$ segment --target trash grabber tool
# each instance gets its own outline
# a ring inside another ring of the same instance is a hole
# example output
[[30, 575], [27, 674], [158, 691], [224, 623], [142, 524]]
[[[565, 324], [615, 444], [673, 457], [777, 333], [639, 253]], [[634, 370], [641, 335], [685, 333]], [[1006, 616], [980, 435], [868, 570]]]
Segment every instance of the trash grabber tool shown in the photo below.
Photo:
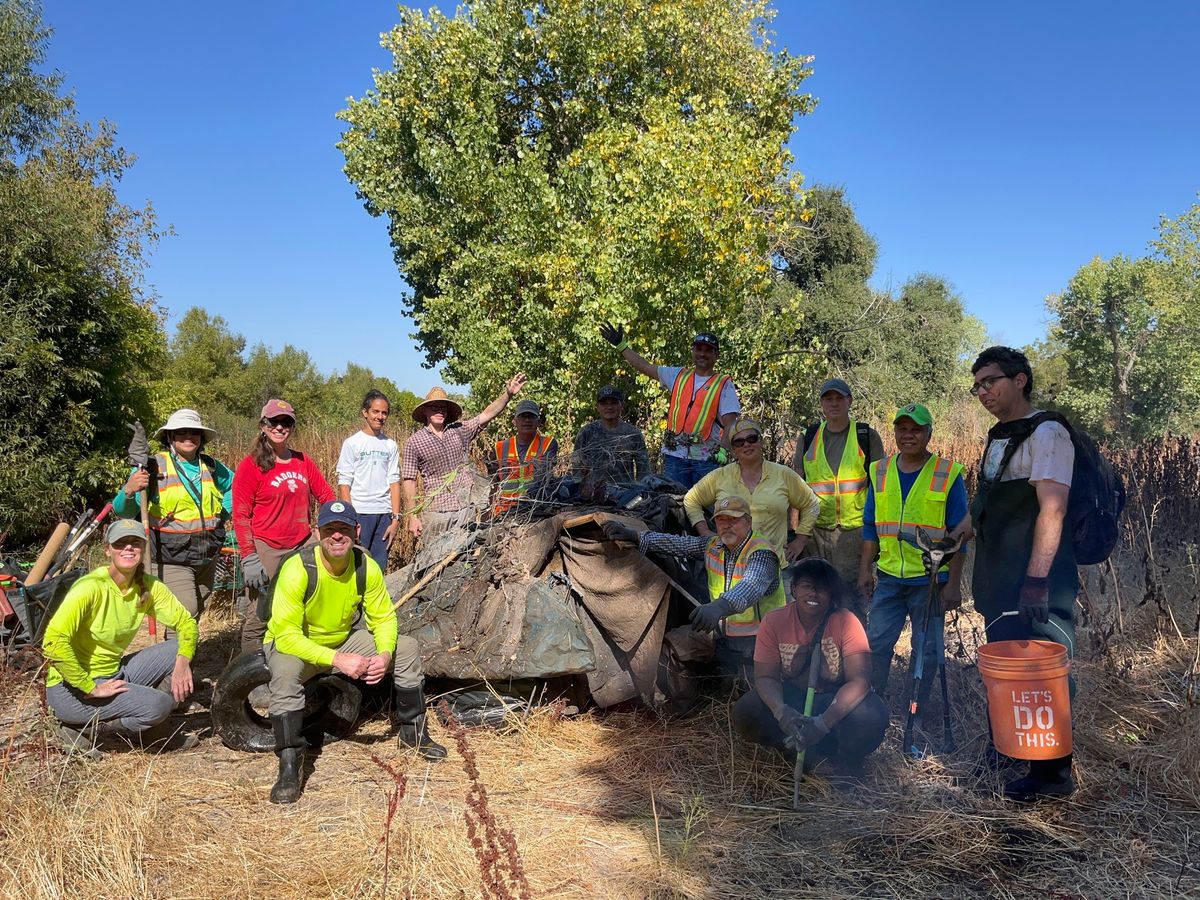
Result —
[[[915, 540], [904, 536], [920, 550], [929, 574], [929, 591], [920, 628], [913, 622], [912, 654], [909, 702], [902, 747], [904, 752], [915, 758], [920, 758], [924, 753], [913, 744], [913, 730], [915, 721], [920, 712], [923, 692], [926, 644], [929, 638], [929, 627], [940, 607], [940, 587], [937, 577], [938, 570], [960, 548], [962, 537], [952, 540], [944, 538], [936, 542], [930, 539], [926, 530], [918, 526]], [[943, 718], [944, 742], [949, 729], [948, 705], [944, 702], [947, 711]], [[948, 689], [945, 684], [944, 657], [940, 664], [942, 670], [944, 701], [948, 700]]]
[[61, 564], [56, 564], [52, 574], [59, 574], [69, 570], [82, 555], [89, 539], [112, 509], [111, 503], [104, 506], [98, 514], [79, 531], [68, 548], [68, 554]]
[[[816, 631], [809, 653], [808, 666], [808, 678], [803, 713], [804, 717], [811, 717], [813, 708], [821, 661], [820, 646], [828, 619], [828, 613]], [[793, 774], [793, 810], [800, 809], [800, 785], [803, 780], [803, 769], [806, 755], [807, 747], [798, 749]]]
[[88, 508], [79, 516], [68, 532], [65, 540], [52, 561], [50, 567], [50, 571], [55, 570], [67, 556], [74, 539], [79, 532], [92, 517], [94, 513], [93, 509]]

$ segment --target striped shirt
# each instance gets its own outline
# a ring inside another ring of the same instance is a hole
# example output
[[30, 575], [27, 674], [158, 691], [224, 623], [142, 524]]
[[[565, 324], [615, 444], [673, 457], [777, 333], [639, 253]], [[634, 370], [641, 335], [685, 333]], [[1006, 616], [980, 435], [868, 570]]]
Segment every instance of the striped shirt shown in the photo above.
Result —
[[413, 433], [405, 442], [401, 457], [401, 479], [416, 481], [419, 475], [423, 479], [424, 498], [417, 510], [426, 509], [437, 512], [455, 512], [467, 505], [473, 481], [474, 467], [469, 457], [470, 444], [484, 427], [478, 416], [446, 428], [440, 438], [429, 425]]

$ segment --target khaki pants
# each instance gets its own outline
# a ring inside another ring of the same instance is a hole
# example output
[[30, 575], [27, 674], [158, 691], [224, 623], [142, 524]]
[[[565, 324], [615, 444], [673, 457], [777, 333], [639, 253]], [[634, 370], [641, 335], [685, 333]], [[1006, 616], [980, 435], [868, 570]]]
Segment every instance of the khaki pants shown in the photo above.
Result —
[[157, 561], [151, 563], [150, 571], [164, 583], [187, 610], [192, 617], [198, 619], [212, 590], [217, 560], [213, 559], [198, 567], [162, 563]]
[[[271, 675], [269, 684], [270, 694], [270, 712], [272, 716], [305, 709], [304, 683], [320, 674], [337, 670], [333, 667], [317, 666], [275, 649], [275, 645], [272, 641], [264, 648]], [[419, 687], [423, 682], [420, 654], [417, 642], [407, 635], [399, 635], [393, 661], [393, 682], [396, 688], [409, 689]], [[374, 637], [366, 629], [356, 629], [351, 631], [337, 651], [373, 657], [376, 653]]]
[[[267, 623], [260, 620], [257, 613], [257, 602], [259, 591], [249, 590], [250, 598], [242, 628], [241, 639], [241, 653], [253, 652], [262, 647], [267, 627]], [[279, 549], [266, 544], [260, 540], [254, 539], [255, 549], [269, 578], [273, 580], [284, 558], [295, 550], [309, 543], [311, 539], [307, 539], [295, 547]]]
[[805, 555], [823, 558], [835, 568], [842, 579], [848, 607], [865, 621], [866, 606], [859, 594], [857, 582], [862, 549], [862, 526], [850, 529], [830, 528], [814, 528]]

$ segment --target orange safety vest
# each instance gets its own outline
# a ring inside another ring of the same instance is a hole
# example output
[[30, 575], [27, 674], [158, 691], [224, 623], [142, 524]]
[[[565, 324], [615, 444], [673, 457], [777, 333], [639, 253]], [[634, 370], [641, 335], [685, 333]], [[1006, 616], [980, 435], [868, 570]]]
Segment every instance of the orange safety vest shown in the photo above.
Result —
[[493, 508], [495, 514], [501, 513], [515, 506], [519, 499], [525, 495], [534, 475], [535, 463], [544, 457], [555, 438], [537, 433], [527, 449], [523, 458], [519, 453], [516, 436], [495, 442], [495, 452], [498, 465], [497, 478], [499, 482], [499, 488]]
[[709, 439], [718, 416], [720, 395], [725, 385], [731, 380], [729, 376], [714, 373], [702, 387], [693, 392], [696, 376], [694, 368], [681, 370], [673, 383], [667, 416], [667, 430], [676, 434], [690, 434], [701, 442]]

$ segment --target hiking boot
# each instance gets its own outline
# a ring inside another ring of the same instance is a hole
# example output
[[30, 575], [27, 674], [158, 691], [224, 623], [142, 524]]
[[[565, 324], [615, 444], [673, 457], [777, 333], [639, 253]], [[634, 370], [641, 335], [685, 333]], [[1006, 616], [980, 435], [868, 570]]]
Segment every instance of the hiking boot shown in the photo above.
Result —
[[96, 747], [90, 728], [85, 726], [80, 729], [76, 729], [66, 725], [60, 725], [57, 730], [56, 735], [63, 748], [71, 755], [76, 755], [96, 762], [103, 758], [103, 752]]
[[1057, 760], [1039, 760], [1031, 761], [1028, 775], [1010, 782], [1004, 786], [1003, 795], [1008, 800], [1025, 803], [1050, 798], [1063, 798], [1071, 795], [1075, 789], [1075, 784], [1071, 775], [1071, 755]]
[[406, 688], [394, 687], [394, 704], [392, 714], [392, 723], [398, 726], [398, 741], [400, 746], [414, 748], [424, 758], [431, 761], [438, 761], [446, 758], [447, 750], [430, 737], [427, 728], [423, 687], [419, 685], [414, 688]]
[[160, 753], [187, 750], [195, 747], [200, 743], [197, 735], [183, 732], [164, 721], [153, 726], [143, 731], [130, 741], [144, 751]]
[[270, 802], [277, 804], [288, 804], [296, 802], [301, 795], [303, 787], [303, 772], [306, 742], [302, 734], [303, 718], [303, 710], [297, 710], [270, 717], [275, 736], [276, 747], [279, 763], [277, 779], [270, 792]]

